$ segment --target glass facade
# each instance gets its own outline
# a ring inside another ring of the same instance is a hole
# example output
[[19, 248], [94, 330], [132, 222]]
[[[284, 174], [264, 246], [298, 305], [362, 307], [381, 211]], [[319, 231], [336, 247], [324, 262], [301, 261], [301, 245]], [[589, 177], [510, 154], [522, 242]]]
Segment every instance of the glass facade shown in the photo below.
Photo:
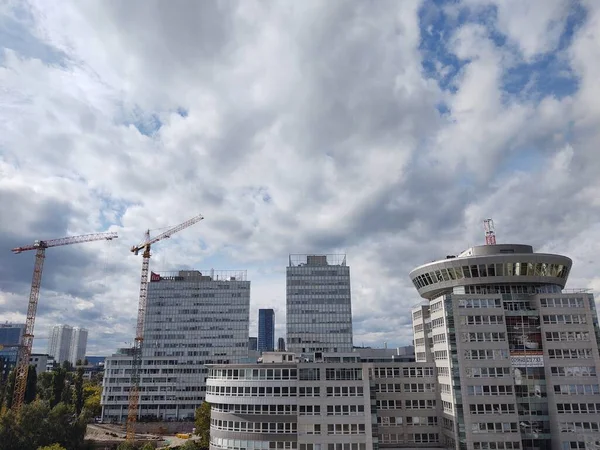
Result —
[[[413, 278], [412, 281], [416, 288], [419, 289], [442, 282], [474, 278], [486, 278], [506, 276], [510, 277], [515, 276], [547, 277], [567, 279], [569, 269], [568, 265], [547, 263], [525, 262], [505, 262], [505, 263], [461, 265], [458, 263], [452, 267], [441, 268], [424, 273]], [[482, 284], [487, 281], [481, 280]]]
[[296, 353], [327, 352], [352, 352], [352, 319], [350, 281], [350, 270], [343, 255], [290, 255], [290, 264], [287, 268], [287, 350]]
[[274, 351], [275, 337], [275, 314], [273, 309], [259, 309], [258, 332], [258, 345], [257, 349], [259, 352], [270, 351]]
[[[204, 401], [205, 393], [206, 364], [222, 364], [237, 363], [248, 357], [250, 282], [245, 280], [245, 272], [236, 272], [236, 276], [224, 276], [225, 272], [213, 272], [208, 277], [197, 271], [180, 271], [172, 274], [154, 274], [149, 284], [145, 323], [140, 388], [140, 417], [168, 420], [193, 419], [195, 410]], [[106, 360], [102, 400], [104, 420], [123, 421], [127, 415], [132, 357], [115, 355]]]

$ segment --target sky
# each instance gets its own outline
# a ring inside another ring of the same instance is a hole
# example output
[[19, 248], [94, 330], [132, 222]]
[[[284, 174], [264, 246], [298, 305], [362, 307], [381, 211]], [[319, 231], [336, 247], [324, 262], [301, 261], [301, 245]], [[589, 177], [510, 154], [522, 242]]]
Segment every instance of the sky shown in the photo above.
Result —
[[34, 351], [45, 351], [51, 325], [62, 323], [89, 328], [88, 355], [106, 355], [133, 342], [142, 258], [129, 252], [149, 228], [154, 235], [199, 213], [206, 219], [154, 247], [151, 270], [246, 270], [251, 283], [251, 335], [255, 335], [259, 307], [276, 309], [276, 337], [285, 335], [285, 269], [290, 253], [346, 253], [351, 272], [355, 345], [390, 346], [411, 344], [410, 308], [421, 301], [407, 274], [415, 267], [484, 242], [483, 219], [494, 218], [498, 243], [528, 243], [538, 251], [565, 254], [575, 261], [567, 287], [600, 290], [597, 257], [600, 253], [600, 2], [580, 0], [344, 1], [224, 1], [144, 0], [38, 1], [6, 0], [0, 1], [0, 253], [0, 321], [24, 322], [34, 261], [33, 251], [13, 256], [9, 249], [41, 239], [116, 230], [120, 239], [48, 249], [35, 328]]

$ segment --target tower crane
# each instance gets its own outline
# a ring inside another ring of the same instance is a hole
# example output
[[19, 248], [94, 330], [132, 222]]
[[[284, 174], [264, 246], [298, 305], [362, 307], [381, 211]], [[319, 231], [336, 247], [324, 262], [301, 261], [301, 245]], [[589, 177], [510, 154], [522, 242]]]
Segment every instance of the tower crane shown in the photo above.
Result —
[[483, 220], [485, 235], [486, 245], [496, 245], [496, 240], [494, 223], [492, 219], [491, 218]]
[[48, 240], [37, 240], [31, 245], [21, 247], [13, 248], [12, 252], [16, 254], [32, 250], [36, 250], [36, 255], [27, 313], [26, 324], [23, 336], [23, 343], [19, 348], [16, 369], [15, 385], [13, 395], [13, 408], [15, 412], [19, 411], [24, 401], [29, 365], [29, 360], [31, 353], [34, 335], [33, 334], [35, 320], [41, 285], [42, 273], [45, 256], [45, 250], [52, 247], [83, 243], [100, 240], [111, 240], [119, 237], [116, 232], [110, 232], [106, 233], [98, 233], [67, 237], [58, 239]]
[[141, 275], [136, 334], [133, 351], [133, 360], [131, 378], [131, 385], [129, 395], [129, 407], [128, 411], [126, 439], [131, 442], [135, 440], [135, 427], [137, 419], [139, 400], [140, 369], [142, 360], [143, 331], [144, 327], [147, 298], [148, 280], [149, 262], [151, 254], [151, 245], [195, 224], [205, 218], [200, 214], [160, 234], [151, 239], [149, 229], [145, 234], [145, 240], [141, 243], [131, 248], [131, 252], [137, 255], [143, 250], [143, 258]]

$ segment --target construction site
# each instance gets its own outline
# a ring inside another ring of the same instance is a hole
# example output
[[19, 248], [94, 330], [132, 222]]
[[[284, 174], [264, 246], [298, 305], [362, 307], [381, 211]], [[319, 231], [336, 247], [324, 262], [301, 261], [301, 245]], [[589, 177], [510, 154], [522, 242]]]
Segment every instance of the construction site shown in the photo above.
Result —
[[[125, 441], [138, 444], [148, 442], [166, 448], [175, 448], [193, 438], [192, 433], [193, 423], [168, 424], [164, 426], [159, 424], [138, 424], [140, 391], [140, 371], [144, 341], [144, 325], [148, 292], [150, 258], [153, 245], [205, 219], [202, 215], [198, 215], [153, 237], [148, 230], [143, 241], [130, 249], [133, 254], [142, 256], [142, 260], [136, 329], [132, 330], [133, 342], [129, 358], [132, 362], [129, 386], [124, 390], [128, 392], [128, 408], [126, 424], [88, 424], [85, 439], [94, 443], [95, 448], [115, 448], [115, 444]], [[116, 232], [105, 232], [45, 240], [36, 240], [31, 244], [11, 249], [15, 255], [35, 250], [35, 257], [31, 287], [27, 308], [25, 327], [22, 342], [18, 347], [18, 356], [15, 368], [14, 388], [12, 394], [11, 410], [17, 417], [24, 406], [34, 337], [34, 329], [40, 294], [46, 250], [51, 248], [119, 238]], [[138, 425], [142, 430], [137, 430]]]

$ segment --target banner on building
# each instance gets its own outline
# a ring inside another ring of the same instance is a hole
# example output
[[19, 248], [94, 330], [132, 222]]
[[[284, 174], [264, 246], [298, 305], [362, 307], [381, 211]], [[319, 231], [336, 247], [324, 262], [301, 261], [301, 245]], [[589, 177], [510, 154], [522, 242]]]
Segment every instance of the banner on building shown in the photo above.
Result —
[[544, 367], [544, 362], [543, 355], [516, 356], [511, 354], [510, 358], [512, 367]]

